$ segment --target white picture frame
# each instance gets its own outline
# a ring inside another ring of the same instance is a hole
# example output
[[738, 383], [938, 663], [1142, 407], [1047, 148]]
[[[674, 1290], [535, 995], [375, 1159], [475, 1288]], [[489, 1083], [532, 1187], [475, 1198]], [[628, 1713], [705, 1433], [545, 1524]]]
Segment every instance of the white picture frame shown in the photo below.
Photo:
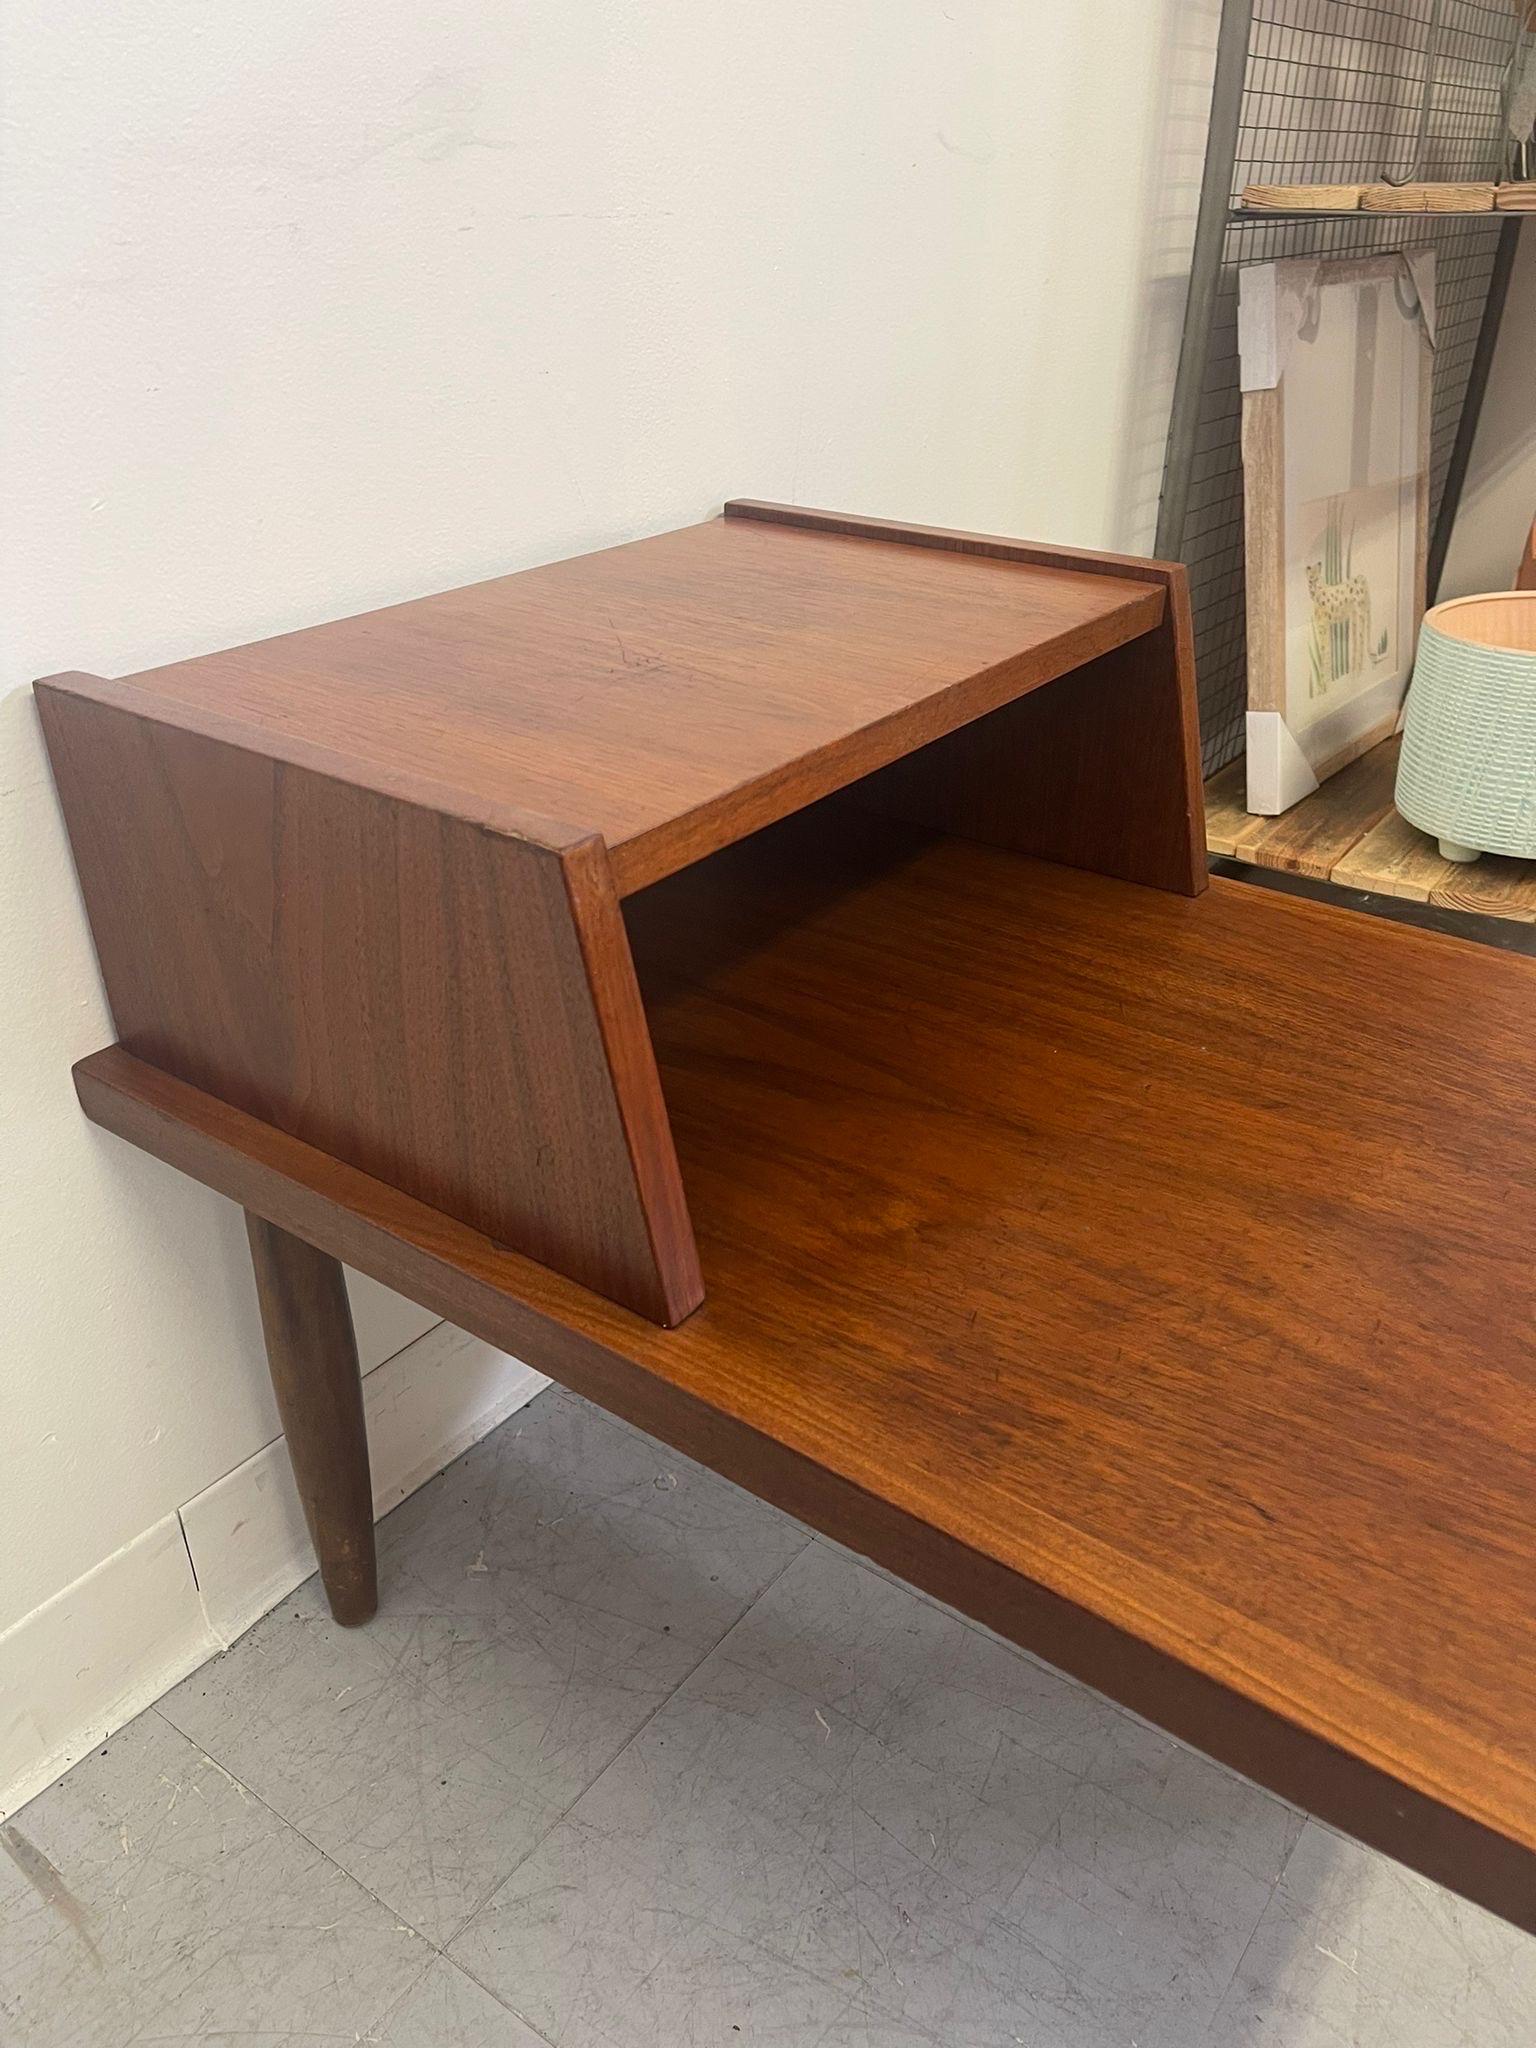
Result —
[[1247, 808], [1257, 814], [1278, 815], [1397, 728], [1427, 599], [1428, 509], [1434, 324], [1433, 255], [1417, 252], [1355, 259], [1300, 259], [1246, 266], [1239, 277], [1248, 670]]

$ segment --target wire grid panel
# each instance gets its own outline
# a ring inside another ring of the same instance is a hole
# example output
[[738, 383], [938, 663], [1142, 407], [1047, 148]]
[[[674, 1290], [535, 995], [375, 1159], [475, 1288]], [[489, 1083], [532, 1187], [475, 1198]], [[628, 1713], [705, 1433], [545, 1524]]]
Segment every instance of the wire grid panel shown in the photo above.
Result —
[[[1420, 177], [1436, 181], [1498, 177], [1505, 152], [1501, 94], [1515, 34], [1512, 0], [1442, 0], [1438, 33], [1432, 33], [1433, 0], [1259, 0], [1254, 9], [1233, 177], [1233, 197], [1248, 183], [1357, 183], [1410, 172], [1426, 89], [1428, 96]], [[1285, 257], [1368, 255], [1426, 246], [1435, 249], [1437, 320], [1431, 466], [1430, 528], [1438, 516], [1490, 285], [1503, 220], [1495, 215], [1359, 215], [1233, 220], [1227, 225], [1196, 431], [1181, 553], [1191, 574], [1205, 772], [1211, 774], [1243, 751], [1247, 689], [1240, 397], [1237, 350], [1237, 276], [1242, 265]]]

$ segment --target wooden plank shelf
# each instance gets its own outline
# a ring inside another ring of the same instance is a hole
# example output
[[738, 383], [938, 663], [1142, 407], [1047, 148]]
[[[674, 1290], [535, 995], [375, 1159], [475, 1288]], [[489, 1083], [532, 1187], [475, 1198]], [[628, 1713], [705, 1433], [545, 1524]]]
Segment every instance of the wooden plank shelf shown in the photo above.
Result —
[[1239, 759], [1205, 784], [1207, 849], [1211, 854], [1344, 887], [1522, 923], [1536, 923], [1536, 862], [1486, 855], [1473, 864], [1444, 861], [1433, 840], [1396, 814], [1392, 799], [1400, 740], [1395, 735], [1325, 782], [1317, 792], [1277, 818], [1249, 814], [1244, 803], [1244, 764]]
[[1536, 1932], [1536, 1375], [1534, 962], [1205, 877], [1186, 589], [1178, 567], [748, 504], [711, 526], [122, 684], [69, 676], [40, 687], [45, 729], [121, 1040], [75, 1069], [92, 1120], [242, 1204], [252, 1218], [277, 1391], [332, 1609], [354, 1623], [372, 1608], [367, 1459], [335, 1259], [346, 1261], [611, 1408], [1337, 1824]]

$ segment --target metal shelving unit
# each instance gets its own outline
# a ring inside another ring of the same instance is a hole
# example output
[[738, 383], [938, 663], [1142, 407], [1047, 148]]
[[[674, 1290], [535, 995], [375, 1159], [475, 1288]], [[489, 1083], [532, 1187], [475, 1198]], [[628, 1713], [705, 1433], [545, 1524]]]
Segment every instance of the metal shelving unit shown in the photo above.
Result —
[[1209, 136], [1158, 524], [1157, 552], [1188, 564], [1194, 608], [1205, 771], [1212, 774], [1243, 751], [1246, 674], [1242, 483], [1236, 321], [1237, 275], [1243, 264], [1293, 256], [1371, 254], [1428, 245], [1436, 254], [1437, 343], [1432, 447], [1430, 589], [1435, 588], [1468, 459], [1518, 234], [1519, 216], [1494, 214], [1254, 213], [1236, 207], [1248, 183], [1353, 183], [1403, 174], [1423, 126], [1421, 177], [1431, 180], [1480, 180], [1501, 175], [1505, 159], [1502, 90], [1516, 29], [1510, 0], [1228, 0], [1220, 27]]

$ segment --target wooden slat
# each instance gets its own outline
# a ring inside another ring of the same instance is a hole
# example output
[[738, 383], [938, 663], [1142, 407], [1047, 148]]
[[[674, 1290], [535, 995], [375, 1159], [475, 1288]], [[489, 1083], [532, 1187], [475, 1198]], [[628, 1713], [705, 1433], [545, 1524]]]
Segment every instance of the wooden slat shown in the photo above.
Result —
[[1486, 855], [1474, 864], [1446, 864], [1452, 871], [1433, 890], [1429, 901], [1438, 906], [1479, 913], [1526, 923], [1536, 923], [1536, 862]]
[[1434, 841], [1411, 825], [1394, 810], [1388, 813], [1373, 830], [1365, 835], [1334, 867], [1331, 879], [1337, 885], [1424, 902], [1431, 901], [1437, 888], [1447, 883], [1456, 865], [1441, 858]]
[[1488, 856], [1468, 865], [1443, 860], [1433, 839], [1405, 821], [1391, 804], [1401, 737], [1395, 735], [1332, 778], [1312, 796], [1275, 820], [1249, 815], [1244, 806], [1243, 762], [1231, 764], [1205, 785], [1208, 852], [1261, 867], [1295, 873], [1339, 886], [1512, 921], [1536, 923], [1536, 862]]
[[1400, 741], [1395, 735], [1330, 778], [1316, 793], [1276, 818], [1248, 813], [1245, 801], [1245, 769], [1242, 760], [1231, 765], [1206, 785], [1207, 849], [1212, 853], [1317, 879], [1327, 879], [1352, 846], [1391, 809]]
[[1249, 842], [1244, 857], [1263, 866], [1320, 880], [1328, 879], [1355, 843], [1391, 810], [1400, 743], [1396, 734], [1331, 777], [1317, 792], [1279, 817], [1266, 821], [1268, 830]]
[[1246, 764], [1239, 758], [1205, 784], [1206, 843], [1209, 854], [1235, 858], [1239, 840], [1255, 822], [1245, 804]]
[[[1208, 784], [1209, 849], [1262, 866], [1330, 880], [1337, 886], [1522, 922], [1536, 922], [1536, 862], [1488, 856], [1468, 865], [1442, 859], [1433, 838], [1408, 823], [1390, 805], [1397, 747], [1396, 739], [1345, 770], [1321, 791], [1278, 820], [1248, 820], [1233, 802], [1231, 768]], [[1244, 833], [1244, 821], [1269, 827], [1262, 834]]]

